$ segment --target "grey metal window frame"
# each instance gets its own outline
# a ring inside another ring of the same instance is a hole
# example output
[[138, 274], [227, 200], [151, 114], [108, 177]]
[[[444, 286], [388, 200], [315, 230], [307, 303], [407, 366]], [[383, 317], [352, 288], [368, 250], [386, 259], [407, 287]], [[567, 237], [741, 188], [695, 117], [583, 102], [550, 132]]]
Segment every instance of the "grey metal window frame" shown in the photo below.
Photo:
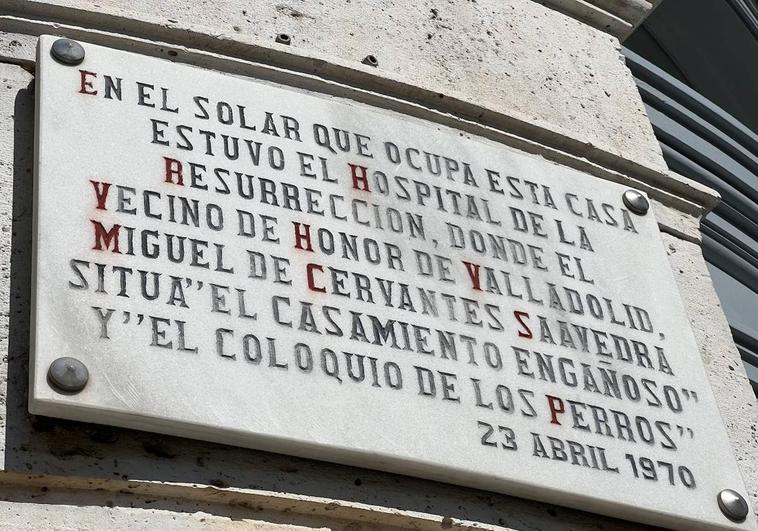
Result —
[[722, 201], [701, 223], [704, 256], [709, 264], [716, 289], [730, 324], [734, 338], [754, 390], [758, 396], [758, 136], [736, 119], [694, 90], [629, 49], [623, 48], [627, 63], [634, 77], [668, 166], [674, 171], [716, 189], [722, 195]]

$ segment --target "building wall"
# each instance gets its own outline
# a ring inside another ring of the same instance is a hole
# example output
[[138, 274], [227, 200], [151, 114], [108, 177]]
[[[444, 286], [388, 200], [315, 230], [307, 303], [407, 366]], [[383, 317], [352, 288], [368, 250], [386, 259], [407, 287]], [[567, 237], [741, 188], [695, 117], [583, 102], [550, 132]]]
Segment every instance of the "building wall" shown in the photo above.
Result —
[[[474, 132], [596, 175], [645, 190], [651, 197], [672, 266], [747, 487], [758, 504], [758, 409], [702, 258], [698, 221], [717, 199], [709, 189], [668, 172], [616, 37], [580, 20], [576, 10], [557, 11], [530, 0], [492, 0], [441, 2], [336, 1], [308, 2], [203, 2], [178, 0], [131, 2], [108, 0], [9, 1], [0, 6], [0, 263], [2, 382], [0, 406], [0, 528], [119, 528], [214, 529], [241, 528], [420, 529], [459, 528], [496, 529], [639, 529], [639, 525], [521, 499], [385, 473], [159, 435], [28, 415], [27, 395], [30, 294], [34, 96], [34, 57], [37, 35], [49, 33], [245, 75], [253, 75], [340, 94]], [[277, 33], [292, 35], [290, 47], [273, 42]], [[376, 69], [359, 62], [370, 53], [380, 62]]]

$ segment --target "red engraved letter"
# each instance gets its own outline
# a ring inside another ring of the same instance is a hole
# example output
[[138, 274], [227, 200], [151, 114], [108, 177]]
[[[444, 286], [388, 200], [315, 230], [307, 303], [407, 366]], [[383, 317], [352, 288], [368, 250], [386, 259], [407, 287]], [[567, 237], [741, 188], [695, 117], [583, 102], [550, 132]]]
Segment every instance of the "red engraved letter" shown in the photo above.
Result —
[[326, 289], [322, 287], [317, 287], [315, 284], [315, 280], [313, 274], [313, 269], [323, 273], [323, 267], [317, 264], [309, 263], [306, 267], [306, 271], [308, 288], [313, 291], [325, 293]]
[[182, 163], [178, 160], [166, 157], [163, 157], [165, 161], [165, 182], [169, 183], [173, 183], [173, 177], [176, 176], [176, 184], [182, 186], [183, 186], [183, 180]]
[[471, 263], [469, 262], [463, 261], [464, 264], [472, 282], [473, 289], [478, 291], [482, 291], [480, 287], [480, 265]]
[[96, 73], [83, 70], [80, 70], [80, 88], [79, 93], [90, 95], [96, 95], [98, 92], [94, 88], [92, 82], [88, 77], [97, 77]]
[[94, 188], [95, 193], [97, 202], [97, 209], [106, 210], [106, 201], [109, 190], [111, 183], [94, 181], [90, 180]]
[[102, 224], [94, 220], [91, 220], [94, 226], [94, 250], [108, 250], [112, 242], [113, 244], [112, 253], [121, 254], [119, 248], [119, 232], [122, 225], [114, 224], [110, 230], [106, 231]]
[[313, 252], [310, 235], [310, 225], [306, 224], [302, 224], [298, 222], [293, 222], [294, 227], [295, 239], [295, 248], [309, 251]]
[[520, 311], [516, 310], [518, 311], [514, 311], [514, 315], [519, 324], [521, 325], [522, 329], [518, 331], [518, 336], [530, 339], [534, 337], [532, 332], [523, 318], [526, 317], [527, 319], [530, 315], [526, 312]]
[[547, 399], [550, 411], [551, 417], [551, 423], [554, 424], [561, 425], [557, 418], [557, 415], [565, 413], [565, 406], [563, 402], [560, 398], [550, 395], [545, 395]]
[[[367, 167], [363, 166], [359, 166], [352, 164], [348, 163], [350, 167], [351, 171], [352, 181], [352, 185], [354, 189], [370, 192], [367, 176]], [[358, 169], [361, 170], [359, 175]]]

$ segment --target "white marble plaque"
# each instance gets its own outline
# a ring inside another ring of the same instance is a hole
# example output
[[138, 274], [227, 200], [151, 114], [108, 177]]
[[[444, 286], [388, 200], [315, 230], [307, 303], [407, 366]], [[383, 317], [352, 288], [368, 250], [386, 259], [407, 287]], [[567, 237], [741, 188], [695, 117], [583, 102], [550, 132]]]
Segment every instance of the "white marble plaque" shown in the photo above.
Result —
[[[682, 528], [754, 528], [755, 519], [734, 525], [721, 514], [715, 497], [726, 487], [746, 494], [652, 215], [633, 215], [621, 200], [627, 188], [454, 129], [347, 100], [86, 44], [86, 59], [77, 67], [58, 63], [49, 55], [53, 37], [41, 37], [37, 75], [37, 146], [34, 314], [30, 409], [33, 413], [136, 428], [385, 470], [556, 503], [637, 521]], [[53, 360], [68, 356], [82, 361], [91, 376], [81, 393], [61, 394], [47, 380]]]

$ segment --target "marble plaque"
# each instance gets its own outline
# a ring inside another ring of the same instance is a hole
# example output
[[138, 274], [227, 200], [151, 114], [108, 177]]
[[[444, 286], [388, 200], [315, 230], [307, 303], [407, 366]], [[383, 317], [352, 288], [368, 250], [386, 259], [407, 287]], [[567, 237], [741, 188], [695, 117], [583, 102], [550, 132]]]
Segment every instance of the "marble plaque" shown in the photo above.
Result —
[[[51, 58], [52, 37], [42, 36], [38, 53], [35, 265], [30, 408], [32, 413], [135, 428], [384, 470], [560, 504], [628, 519], [678, 528], [754, 528], [755, 519], [736, 525], [720, 514], [716, 495], [727, 487], [746, 495], [652, 212], [635, 215], [621, 199], [627, 188], [448, 127], [348, 100], [82, 43], [86, 59], [74, 67]], [[90, 377], [82, 391], [65, 393], [47, 378], [52, 361], [72, 357], [86, 365]]]

